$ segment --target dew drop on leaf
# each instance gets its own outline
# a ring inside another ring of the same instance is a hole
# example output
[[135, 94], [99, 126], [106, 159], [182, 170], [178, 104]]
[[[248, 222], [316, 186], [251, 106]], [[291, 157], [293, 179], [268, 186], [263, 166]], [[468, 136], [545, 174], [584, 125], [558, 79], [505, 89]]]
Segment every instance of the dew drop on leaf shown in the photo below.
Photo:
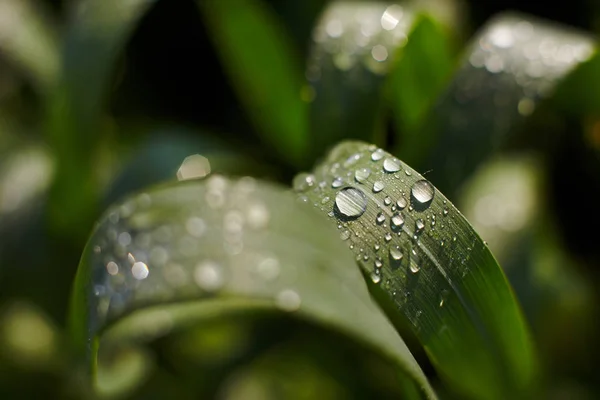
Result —
[[347, 187], [338, 192], [335, 199], [335, 204], [340, 214], [345, 217], [354, 218], [358, 218], [366, 211], [367, 201], [366, 195], [359, 189], [352, 187]]
[[381, 149], [376, 149], [371, 155], [371, 160], [373, 161], [377, 161], [381, 160], [384, 156], [384, 151]]
[[429, 181], [425, 180], [420, 180], [415, 182], [411, 189], [411, 194], [417, 203], [421, 205], [427, 205], [433, 200], [434, 194], [434, 187]]
[[391, 158], [387, 158], [384, 160], [383, 167], [384, 171], [388, 173], [394, 173], [399, 171], [400, 169], [400, 163], [397, 159]]
[[360, 183], [364, 183], [369, 177], [371, 173], [370, 169], [366, 168], [360, 168], [355, 171], [355, 175], [354, 176], [356, 181]]
[[381, 212], [377, 215], [376, 220], [377, 224], [381, 225], [382, 224], [384, 223], [386, 218], [384, 213], [382, 212]]
[[331, 187], [333, 188], [337, 188], [341, 187], [344, 183], [342, 178], [340, 177], [335, 177], [333, 181], [332, 182]]
[[374, 182], [373, 189], [372, 189], [374, 193], [378, 193], [382, 191], [383, 190], [385, 186], [383, 182], [379, 181], [375, 181], [377, 182]]

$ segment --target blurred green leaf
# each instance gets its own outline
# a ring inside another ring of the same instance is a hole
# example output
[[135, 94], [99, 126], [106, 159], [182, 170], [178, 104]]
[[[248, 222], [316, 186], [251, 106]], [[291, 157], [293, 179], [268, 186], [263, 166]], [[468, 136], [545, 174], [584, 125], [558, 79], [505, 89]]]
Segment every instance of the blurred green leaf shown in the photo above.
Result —
[[45, 96], [55, 83], [59, 65], [59, 45], [57, 29], [54, 25], [50, 14], [43, 6], [41, 2], [30, 0], [2, 0], [0, 4], [0, 50], [26, 74], [31, 78], [39, 91]]
[[292, 195], [276, 187], [247, 178], [231, 181], [219, 176], [213, 176], [204, 181], [165, 186], [131, 197], [107, 211], [88, 243], [77, 275], [72, 303], [71, 322], [74, 341], [82, 357], [85, 353], [94, 368], [99, 337], [104, 333], [113, 340], [135, 337], [148, 340], [204, 318], [234, 312], [254, 313], [281, 310], [336, 330], [360, 341], [393, 363], [412, 389], [431, 399], [435, 396], [420, 368], [388, 320], [372, 301], [359, 270], [353, 266], [352, 258], [327, 223], [309, 207], [297, 203]]
[[299, 175], [294, 181], [299, 196], [328, 214], [341, 231], [340, 235], [353, 250], [360, 265], [380, 290], [386, 292], [396, 304], [399, 310], [412, 324], [413, 329], [442, 378], [448, 383], [449, 389], [469, 398], [488, 399], [527, 398], [535, 393], [534, 387], [537, 376], [537, 364], [527, 328], [507, 280], [488, 248], [458, 210], [438, 191], [416, 171], [379, 148], [359, 142], [346, 142], [334, 148], [324, 162], [315, 168], [314, 175]]
[[437, 22], [425, 13], [418, 17], [410, 34], [408, 42], [403, 49], [395, 67], [390, 73], [389, 84], [386, 88], [393, 113], [400, 144], [394, 153], [410, 164], [412, 160], [422, 159], [424, 153], [430, 148], [435, 138], [423, 135], [422, 128], [429, 110], [434, 104], [435, 100], [446, 86], [455, 65], [452, 45], [448, 32]]
[[240, 99], [246, 108], [250, 117], [256, 125], [263, 139], [280, 158], [297, 167], [306, 165], [308, 148], [307, 105], [302, 99], [302, 74], [299, 68], [299, 62], [285, 28], [266, 4], [259, 0], [233, 0], [227, 1], [197, 1], [204, 16], [216, 49]]
[[88, 224], [94, 217], [97, 198], [98, 184], [92, 168], [103, 127], [104, 103], [116, 61], [138, 21], [155, 0], [87, 0], [78, 4], [78, 8], [67, 28], [60, 73], [57, 86], [49, 101], [48, 108], [48, 140], [53, 149], [57, 164], [55, 179], [50, 198], [50, 222], [57, 231], [74, 236], [84, 234], [89, 228]]
[[421, 135], [438, 138], [428, 152], [428, 156], [419, 160], [414, 160], [412, 165], [420, 169], [431, 170], [428, 178], [452, 199], [459, 190], [463, 182], [486, 157], [503, 146], [507, 140], [539, 106], [542, 101], [550, 97], [559, 83], [580, 64], [589, 59], [593, 51], [593, 42], [588, 35], [528, 16], [510, 13], [494, 17], [473, 39], [467, 50], [463, 65], [446, 91], [428, 116], [428, 123]]
[[396, 4], [364, 2], [334, 1], [325, 9], [313, 33], [314, 42], [306, 73], [310, 88], [307, 99], [311, 100], [310, 117], [311, 136], [315, 151], [320, 151], [343, 139], [354, 138], [382, 142], [384, 133], [384, 119], [383, 85], [396, 54], [405, 44], [414, 19], [413, 10]]

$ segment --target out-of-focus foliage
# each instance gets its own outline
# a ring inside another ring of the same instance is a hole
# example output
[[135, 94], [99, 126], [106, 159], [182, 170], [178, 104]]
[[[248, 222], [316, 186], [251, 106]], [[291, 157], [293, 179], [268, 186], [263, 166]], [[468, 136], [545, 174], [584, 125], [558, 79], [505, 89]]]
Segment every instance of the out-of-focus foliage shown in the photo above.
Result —
[[[600, 5], [590, 0], [577, 0], [557, 6], [512, 0], [490, 2], [425, 0], [392, 2], [248, 0], [223, 1], [203, 0], [0, 0], [0, 398], [246, 398], [419, 398], [430, 383], [440, 398], [460, 398], [470, 392], [447, 376], [428, 345], [439, 332], [425, 329], [428, 339], [374, 287], [355, 298], [383, 308], [372, 313], [388, 336], [379, 336], [342, 313], [352, 307], [326, 278], [318, 294], [332, 303], [321, 309], [307, 298], [299, 312], [278, 312], [275, 306], [253, 308], [253, 300], [236, 298], [248, 280], [224, 296], [214, 296], [170, 327], [163, 313], [144, 320], [143, 313], [109, 323], [102, 336], [94, 384], [68, 329], [69, 300], [78, 263], [97, 220], [110, 205], [156, 184], [220, 174], [252, 177], [290, 186], [293, 176], [321, 160], [331, 146], [344, 139], [361, 139], [386, 149], [418, 171], [449, 198], [487, 244], [507, 276], [527, 320], [543, 372], [536, 397], [589, 399], [600, 397], [598, 300], [600, 255], [595, 228], [600, 222], [600, 98], [600, 59], [594, 34], [600, 31]], [[337, 236], [311, 230], [309, 217], [295, 223], [290, 210], [288, 236], [318, 242], [294, 259], [317, 277], [328, 270], [318, 262], [332, 256]], [[146, 240], [144, 234], [129, 228], [114, 232], [115, 254], [96, 253], [93, 244], [86, 251], [108, 266], [118, 252], [124, 261]], [[282, 260], [303, 242], [280, 233], [262, 247], [246, 246], [241, 254], [278, 249]], [[134, 259], [124, 284], [143, 299], [145, 271]], [[215, 280], [214, 270], [207, 267], [181, 280], [198, 285]], [[205, 254], [236, 249], [234, 242], [216, 240], [198, 247]], [[104, 288], [82, 272], [85, 288], [102, 299]], [[411, 354], [395, 355], [405, 342], [419, 365], [413, 371], [406, 366]], [[293, 291], [280, 290], [279, 305], [298, 302]], [[73, 319], [90, 312], [89, 303], [75, 301]], [[214, 212], [226, 226], [235, 226], [238, 217]], [[492, 398], [502, 394], [482, 387], [473, 397]], [[219, 200], [209, 196], [189, 203], [191, 208]], [[176, 293], [182, 299], [199, 301], [194, 291]], [[338, 295], [340, 312], [327, 321]], [[187, 254], [184, 240], [171, 254]], [[501, 322], [506, 308], [489, 311]], [[360, 278], [355, 263], [345, 262], [350, 271]], [[168, 220], [158, 209], [149, 219]], [[258, 269], [268, 275], [274, 268], [264, 265]], [[231, 307], [213, 307], [218, 298]], [[200, 224], [184, 228], [199, 233]], [[154, 245], [154, 259], [164, 256]], [[295, 276], [282, 273], [292, 286]], [[184, 201], [175, 194], [173, 205]], [[517, 348], [508, 344], [501, 352]]]

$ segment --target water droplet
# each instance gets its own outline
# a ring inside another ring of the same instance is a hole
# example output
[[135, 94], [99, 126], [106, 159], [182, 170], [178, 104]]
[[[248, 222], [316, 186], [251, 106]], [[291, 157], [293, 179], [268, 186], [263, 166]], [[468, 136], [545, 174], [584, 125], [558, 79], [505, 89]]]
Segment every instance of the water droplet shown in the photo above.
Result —
[[392, 201], [392, 199], [388, 196], [386, 196], [384, 200], [384, 205], [388, 206], [391, 205]]
[[443, 210], [443, 215], [446, 216], [449, 214], [449, 211], [446, 209]]
[[284, 311], [291, 312], [295, 311], [299, 309], [301, 304], [301, 298], [299, 294], [295, 291], [291, 289], [285, 289], [278, 293], [275, 300], [276, 304], [280, 309]]
[[345, 241], [345, 240], [349, 239], [350, 235], [351, 235], [350, 231], [346, 230], [345, 230], [340, 233], [340, 238]]
[[440, 297], [440, 301], [439, 306], [442, 307], [443, 307], [446, 299], [449, 293], [448, 290], [444, 289], [445, 290], [442, 290]]
[[388, 242], [392, 240], [392, 236], [391, 233], [387, 232], [384, 236], [385, 241]]
[[132, 267], [131, 270], [133, 277], [138, 280], [142, 280], [148, 277], [149, 273], [149, 271], [148, 267], [145, 263], [141, 262], [135, 262]]
[[404, 224], [404, 218], [402, 214], [401, 213], [397, 213], [392, 216], [391, 221], [392, 229], [401, 229]]
[[303, 192], [307, 190], [315, 184], [315, 179], [314, 175], [305, 173], [300, 173], [294, 178], [293, 183], [293, 189], [299, 192]]
[[421, 232], [425, 227], [425, 225], [422, 219], [417, 219], [415, 223], [415, 228], [417, 233]]
[[219, 264], [212, 261], [205, 261], [198, 264], [195, 269], [194, 274], [194, 280], [199, 287], [204, 290], [210, 292], [216, 291], [222, 287], [224, 283], [224, 278], [222, 270]]
[[107, 272], [111, 275], [117, 275], [119, 271], [119, 267], [118, 266], [115, 262], [111, 261], [106, 266]]
[[371, 173], [370, 169], [366, 168], [360, 168], [355, 171], [355, 175], [354, 176], [356, 181], [360, 183], [364, 183], [367, 180]]
[[340, 177], [335, 177], [333, 181], [332, 182], [331, 187], [334, 188], [338, 188], [342, 186], [343, 186], [344, 183], [342, 178]]
[[373, 161], [377, 161], [381, 160], [384, 156], [385, 154], [383, 150], [382, 149], [378, 149], [374, 151], [373, 152], [371, 155], [371, 160]]
[[411, 194], [415, 201], [422, 205], [427, 205], [433, 200], [434, 194], [434, 188], [432, 184], [426, 180], [419, 180], [412, 186], [411, 190]]
[[381, 224], [380, 225], [384, 223], [386, 218], [384, 213], [382, 212], [381, 212], [377, 215], [376, 220], [377, 224]]
[[263, 203], [257, 202], [258, 203], [253, 203], [248, 206], [246, 218], [249, 226], [254, 229], [261, 229], [267, 226], [270, 218], [269, 212], [267, 208]]
[[411, 176], [412, 174], [412, 172], [407, 169], [405, 171], [406, 176]]
[[359, 189], [351, 187], [347, 187], [338, 192], [335, 199], [335, 204], [338, 210], [344, 217], [353, 218], [358, 218], [366, 211], [367, 201], [366, 195]]
[[381, 268], [383, 265], [382, 260], [378, 257], [377, 257], [374, 262], [374, 266], [377, 268]]
[[372, 272], [371, 274], [371, 278], [373, 282], [373, 283], [378, 284], [381, 282], [381, 275], [375, 272]]
[[363, 259], [365, 262], [369, 260], [369, 255], [365, 254], [363, 257]]
[[279, 262], [276, 258], [270, 257], [264, 259], [258, 264], [257, 269], [258, 274], [266, 281], [272, 281], [276, 279], [279, 275], [280, 271], [280, 267]]
[[375, 244], [374, 246], [374, 250], [377, 251], [379, 251], [380, 247], [380, 246], [379, 244]]
[[327, 196], [326, 195], [323, 199], [322, 197], [321, 204], [325, 204], [330, 201], [330, 198]]
[[353, 165], [361, 158], [361, 154], [359, 153], [357, 153], [352, 155], [345, 160], [343, 164], [344, 167], [347, 168]]
[[420, 267], [419, 265], [415, 263], [411, 263], [410, 267], [410, 271], [414, 274], [419, 272], [420, 271]]
[[400, 169], [400, 164], [399, 160], [392, 158], [387, 158], [384, 160], [383, 167], [384, 171], [388, 173], [394, 173], [399, 171]]
[[378, 193], [382, 191], [383, 190], [385, 186], [383, 182], [379, 181], [375, 181], [377, 182], [374, 182], [373, 189], [372, 189], [374, 193]]
[[396, 203], [399, 209], [401, 210], [405, 208], [408, 204], [407, 200], [403, 197], [400, 197], [397, 201]]
[[391, 259], [395, 261], [401, 261], [403, 257], [403, 255], [401, 251], [397, 248], [395, 247], [391, 247], [389, 251]]

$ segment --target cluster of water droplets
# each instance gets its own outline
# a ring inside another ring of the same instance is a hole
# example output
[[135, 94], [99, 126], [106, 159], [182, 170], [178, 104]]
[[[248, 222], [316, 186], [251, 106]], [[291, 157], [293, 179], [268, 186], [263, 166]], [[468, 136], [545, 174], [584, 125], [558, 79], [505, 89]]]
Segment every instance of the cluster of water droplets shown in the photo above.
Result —
[[[299, 174], [294, 181], [294, 188], [302, 202], [310, 202], [334, 220], [340, 232], [340, 238], [346, 242], [358, 261], [369, 274], [373, 283], [383, 285], [391, 291], [398, 305], [403, 306], [409, 303], [414, 285], [425, 267], [428, 275], [439, 275], [423, 248], [421, 241], [426, 235], [430, 244], [435, 241], [435, 245], [441, 247], [449, 234], [452, 217], [445, 200], [440, 198], [436, 207], [431, 207], [436, 199], [436, 190], [432, 184], [394, 157], [374, 146], [350, 144], [339, 145], [326, 162], [316, 168], [314, 174]], [[344, 155], [344, 149], [350, 153]]]
[[90, 243], [91, 250], [86, 260], [91, 271], [90, 322], [92, 332], [100, 328], [109, 319], [113, 319], [138, 306], [202, 296], [214, 295], [223, 290], [240, 286], [275, 288], [282, 285], [273, 295], [274, 304], [284, 310], [293, 311], [300, 307], [301, 299], [292, 282], [280, 281], [281, 271], [280, 258], [275, 254], [261, 249], [258, 237], [270, 227], [272, 215], [267, 205], [257, 193], [256, 182], [250, 177], [233, 182], [215, 174], [202, 183], [186, 184], [137, 195], [110, 209], [99, 226]]
[[318, 80], [321, 75], [321, 67], [324, 58], [331, 59], [332, 64], [340, 71], [350, 71], [360, 66], [376, 74], [384, 74], [388, 69], [396, 49], [405, 45], [407, 41], [407, 35], [413, 21], [413, 12], [399, 5], [390, 5], [383, 3], [334, 2], [327, 8], [313, 32], [313, 39], [315, 43], [312, 60], [307, 72], [307, 78], [312, 82]]

